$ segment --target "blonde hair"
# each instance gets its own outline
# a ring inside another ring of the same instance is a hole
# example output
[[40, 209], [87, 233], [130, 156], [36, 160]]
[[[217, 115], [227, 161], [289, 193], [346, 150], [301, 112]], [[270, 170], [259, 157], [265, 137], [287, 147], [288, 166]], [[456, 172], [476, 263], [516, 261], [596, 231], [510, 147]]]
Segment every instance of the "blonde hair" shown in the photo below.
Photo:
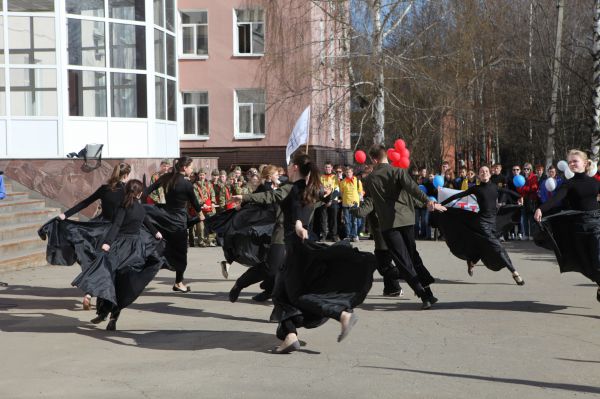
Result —
[[261, 178], [265, 180], [268, 180], [270, 177], [272, 175], [279, 170], [278, 169], [275, 165], [264, 165], [262, 169], [261, 170]]
[[587, 173], [591, 168], [591, 163], [592, 165], [591, 159], [590, 161], [587, 154], [583, 151], [575, 149], [573, 149], [568, 152], [567, 159], [572, 156], [576, 156], [580, 157], [583, 161], [585, 165], [585, 172]]

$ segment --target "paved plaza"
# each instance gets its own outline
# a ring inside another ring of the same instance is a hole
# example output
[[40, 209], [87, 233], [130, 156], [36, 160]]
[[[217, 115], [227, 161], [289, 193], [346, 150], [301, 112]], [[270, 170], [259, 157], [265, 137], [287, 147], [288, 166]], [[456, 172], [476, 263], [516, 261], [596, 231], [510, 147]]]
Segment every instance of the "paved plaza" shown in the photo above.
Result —
[[[81, 310], [81, 292], [69, 285], [80, 268], [48, 266], [0, 273], [0, 280], [10, 285], [0, 288], [0, 398], [343, 398], [600, 398], [600, 303], [596, 302], [594, 285], [579, 274], [560, 275], [553, 255], [527, 242], [511, 242], [507, 246], [513, 261], [527, 283], [521, 288], [514, 283], [508, 271], [494, 272], [476, 266], [474, 278], [467, 275], [465, 263], [453, 257], [443, 242], [421, 242], [417, 245], [432, 274], [439, 279], [433, 290], [441, 301], [428, 311], [420, 311], [420, 303], [404, 283], [405, 297], [391, 298], [381, 296], [383, 285], [378, 275], [367, 301], [357, 310], [359, 322], [345, 342], [336, 343], [339, 326], [334, 320], [315, 330], [300, 330], [300, 339], [306, 342], [301, 351], [286, 356], [268, 353], [277, 342], [274, 335], [276, 325], [267, 321], [272, 306], [253, 303], [250, 297], [258, 292], [258, 285], [243, 291], [237, 304], [230, 303], [226, 296], [234, 281], [245, 269], [234, 263], [229, 281], [222, 278], [218, 264], [222, 257], [220, 248], [191, 248], [187, 279], [194, 292], [180, 295], [170, 291], [175, 274], [162, 270], [138, 301], [124, 311], [114, 333], [89, 323], [95, 312]], [[372, 250], [372, 240], [359, 243], [361, 249]]]

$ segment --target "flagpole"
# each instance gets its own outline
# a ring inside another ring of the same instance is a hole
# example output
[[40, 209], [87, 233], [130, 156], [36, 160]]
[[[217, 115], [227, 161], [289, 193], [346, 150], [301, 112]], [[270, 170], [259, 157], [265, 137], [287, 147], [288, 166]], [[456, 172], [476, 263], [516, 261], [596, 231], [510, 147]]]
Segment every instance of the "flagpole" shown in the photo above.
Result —
[[312, 122], [312, 112], [310, 112], [309, 115], [308, 128], [306, 144], [306, 149], [305, 151], [308, 156], [309, 145], [310, 139], [310, 134]]

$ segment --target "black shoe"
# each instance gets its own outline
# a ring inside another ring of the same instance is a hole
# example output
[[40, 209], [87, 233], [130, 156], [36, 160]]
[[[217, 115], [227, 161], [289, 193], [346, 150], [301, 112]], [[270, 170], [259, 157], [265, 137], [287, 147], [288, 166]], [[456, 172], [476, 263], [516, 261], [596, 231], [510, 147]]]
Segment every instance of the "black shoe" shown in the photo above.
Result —
[[421, 309], [424, 310], [430, 309], [432, 305], [429, 298], [425, 298], [427, 299], [422, 299], [422, 305]]
[[179, 286], [174, 285], [172, 288], [173, 291], [178, 292], [186, 293], [191, 292], [191, 289], [188, 285], [185, 290], [178, 287]]
[[110, 319], [106, 327], [106, 330], [109, 331], [115, 331], [116, 329], [116, 324], [117, 320], [115, 319]]
[[600, 286], [597, 291], [597, 295], [596, 297], [598, 302], [600, 302]]
[[94, 324], [98, 324], [105, 321], [107, 317], [107, 315], [100, 315], [99, 313], [99, 315], [90, 321], [90, 322]]
[[388, 291], [384, 290], [383, 292], [383, 296], [390, 297], [396, 297], [400, 296], [401, 292], [401, 288], [400, 290]]
[[234, 285], [230, 291], [229, 294], [229, 298], [230, 302], [235, 303], [238, 299], [239, 295], [241, 292], [241, 288], [240, 288], [236, 285]]
[[257, 302], [263, 302], [268, 301], [271, 297], [271, 296], [268, 292], [264, 291], [252, 297], [252, 301], [253, 300]]

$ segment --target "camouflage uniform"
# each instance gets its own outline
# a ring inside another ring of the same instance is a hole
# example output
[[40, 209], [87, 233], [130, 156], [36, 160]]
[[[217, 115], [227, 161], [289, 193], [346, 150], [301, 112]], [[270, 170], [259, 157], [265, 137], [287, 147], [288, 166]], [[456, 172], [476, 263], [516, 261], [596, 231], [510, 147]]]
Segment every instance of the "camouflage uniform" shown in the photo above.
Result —
[[203, 247], [216, 245], [215, 234], [210, 234], [205, 228], [204, 219], [215, 214], [215, 191], [212, 184], [207, 179], [200, 181], [199, 179], [194, 185], [194, 192], [199, 202], [207, 204], [210, 203], [210, 208], [203, 208], [199, 223], [195, 227], [199, 246]]
[[[163, 187], [159, 187], [159, 188], [151, 193], [150, 193], [149, 197], [157, 204], [166, 204], [165, 192], [164, 191]], [[151, 185], [158, 180], [161, 175], [157, 172], [151, 176], [150, 181], [150, 185]]]

